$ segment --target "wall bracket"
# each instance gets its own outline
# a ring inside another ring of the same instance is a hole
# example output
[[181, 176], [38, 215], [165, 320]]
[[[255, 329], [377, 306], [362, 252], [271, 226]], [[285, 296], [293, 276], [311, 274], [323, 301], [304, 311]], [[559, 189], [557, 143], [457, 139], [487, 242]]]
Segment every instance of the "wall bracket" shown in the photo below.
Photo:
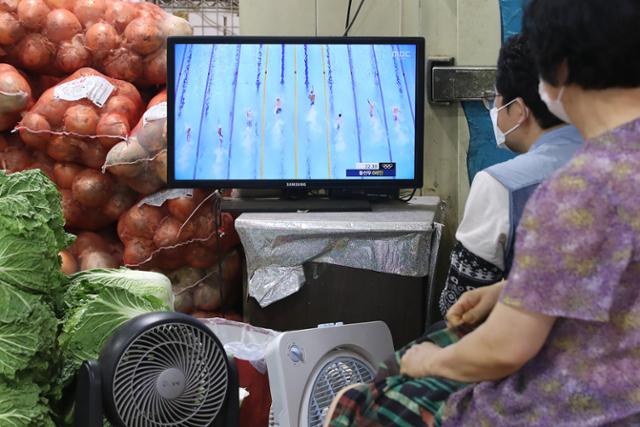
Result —
[[427, 61], [427, 95], [429, 104], [447, 105], [453, 102], [466, 101], [477, 101], [495, 94], [496, 67], [470, 66], [454, 66], [455, 61], [454, 57], [430, 57]]

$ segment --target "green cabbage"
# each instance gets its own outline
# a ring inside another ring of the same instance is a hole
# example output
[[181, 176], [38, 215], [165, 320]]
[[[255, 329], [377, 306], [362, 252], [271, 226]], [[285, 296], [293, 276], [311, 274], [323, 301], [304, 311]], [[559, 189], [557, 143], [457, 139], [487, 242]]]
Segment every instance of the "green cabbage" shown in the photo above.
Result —
[[45, 397], [51, 390], [52, 380], [56, 377], [59, 360], [56, 344], [59, 322], [53, 310], [61, 308], [60, 302], [67, 280], [60, 270], [61, 262], [58, 252], [73, 242], [73, 237], [65, 232], [60, 195], [51, 181], [40, 171], [33, 170], [5, 176], [0, 170], [0, 426], [17, 427], [40, 427], [53, 425]]
[[119, 269], [96, 269], [79, 272], [71, 277], [71, 282], [65, 294], [65, 303], [68, 308], [72, 308], [95, 296], [96, 291], [104, 287], [113, 287], [127, 290], [138, 296], [148, 299], [154, 299], [173, 309], [174, 296], [172, 291], [171, 282], [165, 275], [158, 273], [121, 268]]
[[76, 277], [65, 298], [69, 300], [69, 305], [74, 307], [69, 310], [63, 324], [63, 328], [58, 340], [62, 355], [62, 371], [56, 385], [58, 389], [68, 386], [80, 365], [86, 360], [97, 359], [105, 343], [119, 326], [136, 316], [151, 312], [172, 310], [172, 306], [155, 295], [144, 294], [138, 289], [133, 292], [124, 287], [110, 286], [103, 286], [100, 282], [94, 283], [85, 276], [81, 281]]
[[30, 315], [33, 309], [33, 304], [39, 302], [39, 299], [35, 295], [28, 294], [10, 286], [0, 285], [0, 322], [7, 323], [22, 321]]
[[10, 175], [6, 175], [0, 171], [0, 287], [8, 286], [28, 292], [42, 294], [54, 302], [59, 296], [66, 279], [60, 270], [61, 262], [58, 252], [73, 243], [73, 236], [66, 233], [63, 227], [64, 221], [59, 193], [53, 183], [41, 172], [36, 169]]
[[0, 378], [14, 380], [21, 371], [28, 370], [32, 378], [36, 376], [45, 377], [49, 370], [49, 361], [55, 345], [55, 338], [58, 326], [58, 321], [49, 306], [40, 302], [38, 297], [24, 293], [20, 299], [29, 306], [21, 306], [23, 313], [28, 313], [11, 322], [0, 322]]
[[[68, 246], [70, 237], [64, 230], [64, 218], [62, 212], [60, 196], [54, 184], [40, 170], [31, 170], [10, 175], [6, 175], [0, 171], [0, 206], [4, 207], [0, 211], [6, 214], [11, 212], [15, 214], [14, 223], [18, 228], [31, 229], [38, 228], [37, 224], [45, 224], [52, 231], [56, 244], [61, 248]], [[27, 210], [19, 206], [26, 201], [31, 208]], [[25, 221], [15, 221], [23, 217]]]
[[46, 399], [41, 398], [40, 389], [36, 384], [24, 383], [18, 386], [10, 385], [0, 382], [0, 426], [5, 427], [53, 427], [54, 424], [49, 414], [49, 410]]
[[52, 383], [58, 374], [59, 360], [56, 344], [59, 323], [53, 309], [61, 309], [61, 301], [67, 279], [60, 270], [61, 261], [58, 253], [73, 242], [73, 236], [65, 232], [60, 194], [51, 181], [39, 170], [31, 170], [10, 175], [6, 175], [0, 170], [0, 427], [33, 427], [52, 426], [46, 396], [50, 395]]
[[[53, 425], [47, 404], [47, 397], [57, 401], [58, 415], [61, 421], [65, 419], [65, 402], [61, 400], [63, 388], [71, 384], [77, 370], [83, 361], [97, 358], [104, 344], [118, 327], [132, 318], [148, 312], [173, 310], [173, 298], [170, 281], [161, 274], [132, 271], [124, 269], [96, 270], [80, 273], [69, 279], [60, 272], [61, 260], [58, 253], [72, 243], [73, 237], [65, 232], [60, 196], [52, 182], [41, 171], [34, 170], [8, 175], [0, 171], [0, 427], [47, 427]], [[53, 309], [63, 318], [61, 331], [59, 335], [60, 324]], [[73, 398], [72, 388], [65, 398]]]

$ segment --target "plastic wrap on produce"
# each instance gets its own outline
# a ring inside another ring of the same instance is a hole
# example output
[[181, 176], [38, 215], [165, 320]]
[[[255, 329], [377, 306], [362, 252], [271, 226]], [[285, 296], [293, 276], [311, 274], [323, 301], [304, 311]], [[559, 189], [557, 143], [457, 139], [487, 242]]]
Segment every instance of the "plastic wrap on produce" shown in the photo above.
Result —
[[374, 205], [373, 212], [277, 213], [243, 214], [237, 219], [235, 224], [245, 250], [247, 264], [249, 296], [254, 297], [262, 308], [297, 292], [305, 281], [302, 265], [307, 262], [319, 262], [406, 276], [422, 277], [431, 274], [432, 235], [436, 229], [433, 222], [439, 199], [435, 197], [423, 197], [420, 204], [407, 205], [402, 203], [387, 205]]
[[236, 358], [248, 361], [253, 365], [256, 370], [262, 374], [267, 373], [267, 367], [265, 359], [266, 351], [270, 342], [282, 333], [269, 329], [255, 327], [245, 323], [233, 321], [221, 318], [200, 319], [216, 336], [222, 343], [227, 353], [232, 355]]

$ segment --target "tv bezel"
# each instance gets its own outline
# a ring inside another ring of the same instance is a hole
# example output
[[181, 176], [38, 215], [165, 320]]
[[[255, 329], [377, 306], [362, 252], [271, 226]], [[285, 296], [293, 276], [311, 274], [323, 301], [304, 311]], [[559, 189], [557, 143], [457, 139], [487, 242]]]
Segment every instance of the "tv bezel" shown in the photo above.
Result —
[[[173, 36], [168, 38], [167, 48], [167, 185], [171, 188], [260, 189], [298, 189], [302, 190], [313, 189], [366, 189], [370, 188], [383, 189], [421, 188], [423, 184], [424, 166], [424, 119], [425, 97], [425, 39], [421, 37], [385, 37], [293, 36]], [[239, 179], [217, 180], [199, 179], [179, 180], [175, 179], [175, 138], [174, 117], [175, 95], [174, 90], [175, 68], [174, 57], [176, 44], [333, 44], [404, 44], [416, 46], [415, 122], [415, 135], [414, 148], [415, 152], [414, 179], [328, 179], [292, 179], [286, 180], [264, 179]]]

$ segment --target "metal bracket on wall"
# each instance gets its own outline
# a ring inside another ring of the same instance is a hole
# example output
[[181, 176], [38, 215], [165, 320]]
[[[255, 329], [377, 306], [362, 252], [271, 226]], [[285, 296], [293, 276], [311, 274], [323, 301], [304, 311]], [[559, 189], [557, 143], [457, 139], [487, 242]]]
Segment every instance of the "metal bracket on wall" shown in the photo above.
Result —
[[455, 61], [453, 57], [430, 57], [427, 61], [427, 87], [428, 103], [433, 104], [447, 105], [453, 102], [480, 100], [495, 93], [496, 67], [453, 66]]

